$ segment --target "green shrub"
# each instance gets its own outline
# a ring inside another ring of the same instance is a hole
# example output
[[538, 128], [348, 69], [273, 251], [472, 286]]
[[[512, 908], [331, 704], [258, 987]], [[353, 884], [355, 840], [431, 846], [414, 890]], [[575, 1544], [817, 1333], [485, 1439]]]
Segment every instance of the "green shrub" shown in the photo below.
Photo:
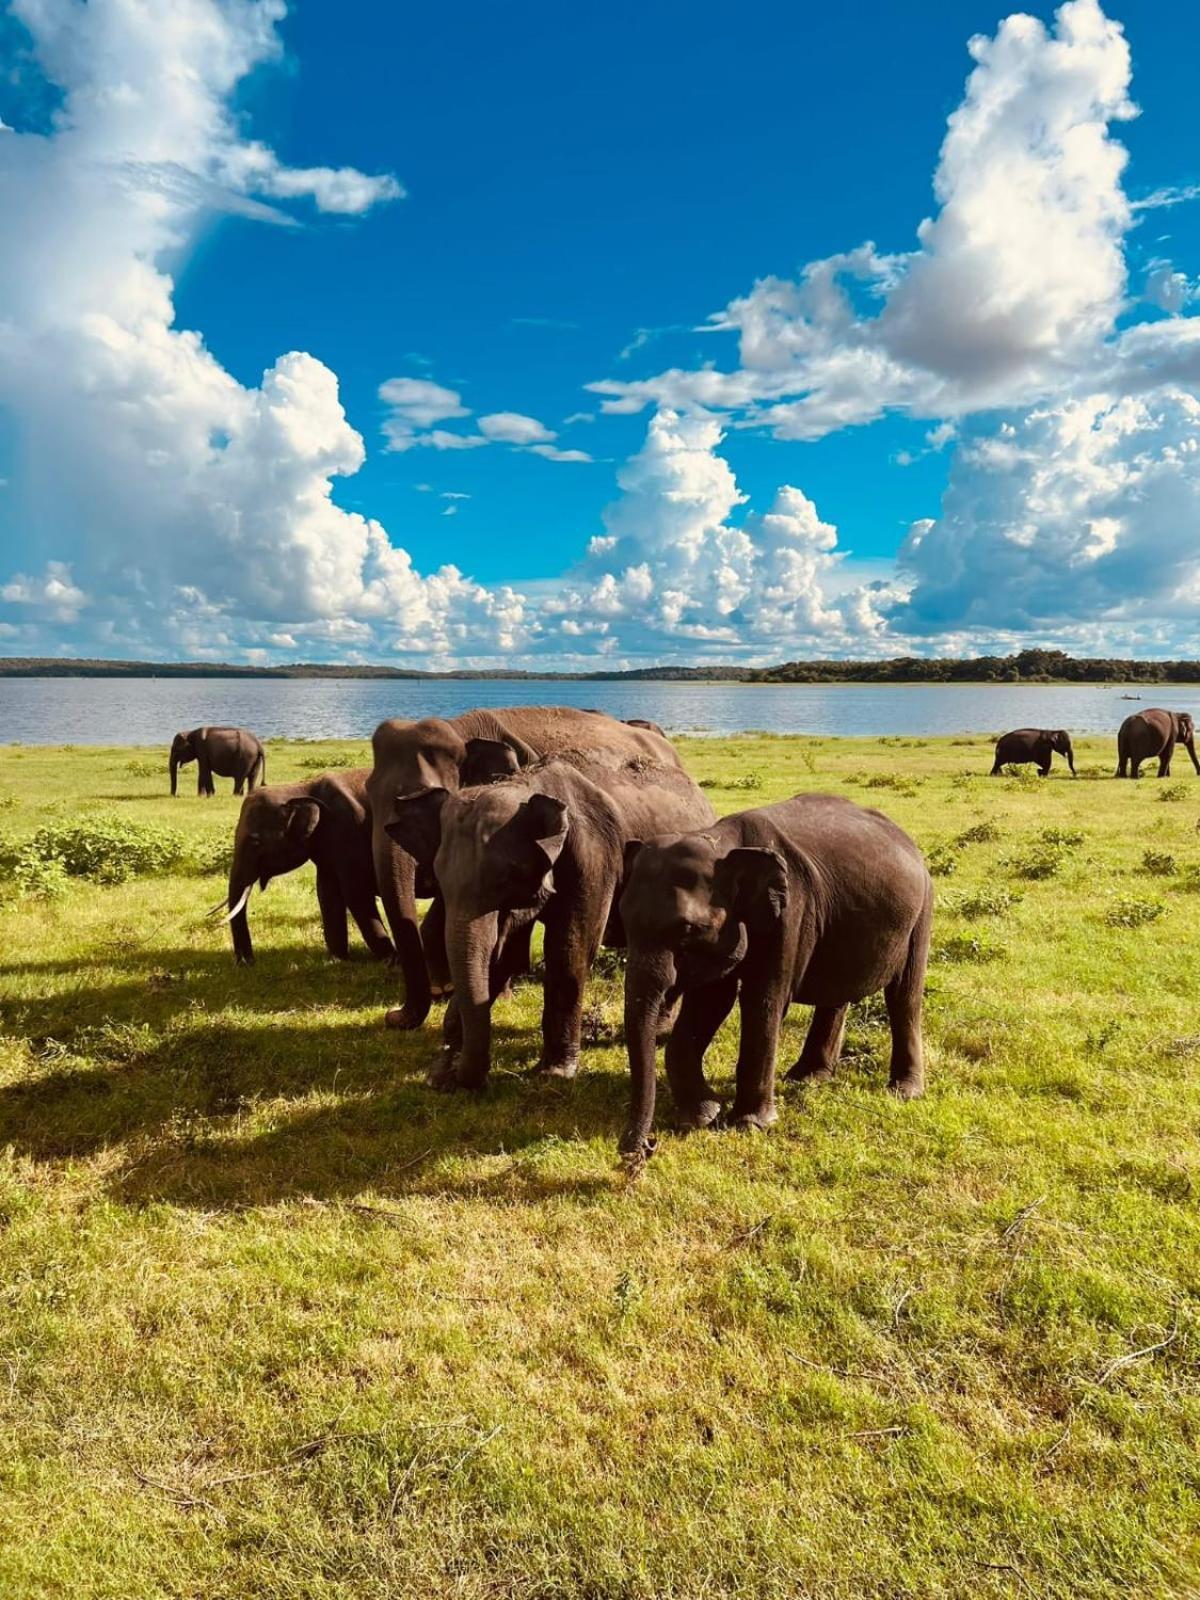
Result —
[[58, 861], [67, 875], [107, 884], [122, 883], [130, 877], [164, 872], [180, 860], [185, 850], [185, 837], [178, 831], [164, 826], [134, 822], [109, 812], [40, 827], [30, 842], [29, 850], [42, 861]]
[[957, 836], [955, 843], [960, 847], [975, 843], [987, 843], [994, 842], [1002, 837], [1002, 831], [992, 819], [984, 819], [969, 828]]
[[753, 770], [739, 776], [701, 779], [698, 786], [705, 789], [719, 789], [733, 791], [758, 791], [764, 786], [764, 780], [761, 772]]
[[1175, 856], [1168, 852], [1154, 849], [1146, 849], [1142, 857], [1142, 868], [1148, 874], [1156, 876], [1173, 876], [1177, 870], [1177, 864]]
[[19, 802], [16, 794], [10, 791], [0, 791], [0, 811], [12, 810], [16, 808]]
[[1174, 802], [1184, 800], [1189, 794], [1189, 786], [1183, 782], [1172, 782], [1158, 789], [1157, 798], [1159, 802]]
[[1118, 898], [1108, 909], [1105, 919], [1110, 926], [1126, 928], [1137, 928], [1156, 921], [1166, 912], [1167, 908], [1163, 902], [1150, 900], [1141, 900], [1134, 898]]
[[300, 770], [317, 772], [329, 770], [336, 763], [331, 763], [327, 757], [316, 755], [300, 757], [295, 764]]
[[1006, 949], [979, 934], [961, 933], [950, 936], [935, 949], [934, 958], [939, 961], [954, 963], [985, 963], [1004, 958], [1007, 953]]
[[918, 787], [925, 779], [894, 773], [873, 774], [867, 781], [865, 786], [870, 789], [888, 789], [909, 796], [915, 795]]
[[955, 908], [959, 914], [969, 919], [1005, 915], [1022, 897], [999, 885], [987, 885], [972, 894], [966, 895]]
[[12, 859], [7, 874], [17, 898], [47, 900], [59, 898], [68, 888], [68, 879], [62, 863], [56, 859], [44, 859], [35, 853], [31, 845], [25, 845]]
[[1019, 855], [1007, 858], [1006, 864], [1016, 876], [1037, 881], [1052, 878], [1060, 872], [1066, 859], [1066, 852], [1061, 849], [1042, 843]]
[[1175, 887], [1188, 893], [1200, 893], [1200, 865], [1191, 864], [1179, 876], [1176, 881]]
[[188, 852], [189, 865], [199, 875], [228, 875], [232, 865], [233, 845], [232, 836], [203, 837], [193, 842]]
[[1037, 837], [1041, 843], [1052, 848], [1067, 850], [1075, 847], [1083, 842], [1084, 836], [1083, 831], [1054, 827], [1044, 828]]
[[958, 853], [954, 845], [944, 842], [933, 846], [925, 852], [926, 865], [931, 875], [937, 877], [945, 877], [953, 875], [958, 866]]
[[163, 775], [166, 769], [161, 761], [139, 758], [135, 758], [128, 761], [125, 765], [125, 772], [131, 776], [148, 778]]

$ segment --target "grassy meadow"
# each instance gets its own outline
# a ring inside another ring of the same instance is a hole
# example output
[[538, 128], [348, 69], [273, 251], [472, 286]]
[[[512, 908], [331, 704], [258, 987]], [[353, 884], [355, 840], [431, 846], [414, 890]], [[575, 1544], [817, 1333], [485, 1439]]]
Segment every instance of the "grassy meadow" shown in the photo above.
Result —
[[[17, 748], [0, 750], [0, 833], [9, 862], [36, 830], [116, 816], [178, 833], [168, 867], [111, 884], [30, 869], [0, 880], [0, 1584], [5, 1599], [256, 1596], [256, 1600], [661, 1600], [1200, 1595], [1200, 982], [1200, 785], [1181, 758], [1173, 781], [1113, 782], [1114, 740], [1081, 740], [1078, 777], [988, 779], [988, 740], [741, 738], [680, 743], [720, 812], [821, 788], [879, 806], [913, 834], [937, 869], [938, 907], [926, 1013], [929, 1092], [906, 1106], [884, 1093], [888, 1039], [880, 1001], [854, 1008], [839, 1081], [818, 1090], [783, 1085], [780, 1124], [770, 1136], [665, 1134], [642, 1182], [626, 1184], [615, 1153], [626, 1100], [619, 963], [604, 957], [590, 992], [584, 1072], [574, 1085], [529, 1082], [541, 989], [528, 981], [498, 1004], [494, 1080], [485, 1098], [436, 1096], [423, 1084], [441, 1014], [412, 1036], [382, 1030], [396, 980], [352, 939], [349, 964], [324, 956], [310, 867], [250, 902], [258, 964], [236, 970], [225, 930], [205, 921], [238, 807], [226, 779], [202, 802], [190, 767], [169, 799], [165, 751]], [[366, 745], [271, 742], [271, 780], [366, 760]], [[713, 1082], [729, 1087], [737, 1017], [713, 1046]], [[798, 1052], [807, 1014], [795, 1008], [785, 1027], [781, 1074]]]

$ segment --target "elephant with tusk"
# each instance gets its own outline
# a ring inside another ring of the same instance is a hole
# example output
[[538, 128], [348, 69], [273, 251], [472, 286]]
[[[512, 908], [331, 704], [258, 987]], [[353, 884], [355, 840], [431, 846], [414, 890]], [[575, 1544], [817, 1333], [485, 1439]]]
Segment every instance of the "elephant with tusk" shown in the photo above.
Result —
[[311, 861], [316, 866], [316, 888], [326, 949], [339, 960], [348, 957], [347, 913], [353, 917], [371, 954], [378, 959], [391, 958], [393, 947], [378, 914], [371, 844], [371, 819], [366, 797], [366, 769], [327, 772], [307, 782], [261, 787], [245, 798], [237, 824], [227, 898], [210, 912], [230, 923], [236, 962], [249, 965], [254, 959], [246, 909], [252, 890]]

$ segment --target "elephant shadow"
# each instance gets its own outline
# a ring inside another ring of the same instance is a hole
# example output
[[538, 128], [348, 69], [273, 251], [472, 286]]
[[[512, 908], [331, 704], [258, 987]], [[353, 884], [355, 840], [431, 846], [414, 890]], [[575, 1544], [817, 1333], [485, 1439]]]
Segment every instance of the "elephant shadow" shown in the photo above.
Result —
[[[495, 1079], [484, 1095], [439, 1095], [426, 1085], [425, 1070], [439, 1051], [435, 1029], [400, 1035], [385, 1033], [376, 1014], [361, 1024], [287, 1018], [240, 1026], [236, 1014], [168, 1031], [146, 1047], [118, 1027], [75, 1061], [55, 1039], [33, 1047], [33, 1073], [0, 1089], [0, 1143], [41, 1162], [66, 1164], [106, 1154], [104, 1185], [113, 1198], [132, 1204], [163, 1202], [209, 1210], [234, 1210], [304, 1198], [336, 1202], [367, 1192], [392, 1198], [415, 1193], [477, 1194], [491, 1190], [531, 1202], [557, 1191], [583, 1200], [617, 1181], [615, 1175], [560, 1178], [538, 1170], [537, 1150], [593, 1138], [615, 1139], [627, 1101], [627, 1077], [617, 1062], [596, 1063], [571, 1084], [528, 1079], [516, 1064], [531, 1054], [528, 1030], [497, 1026]], [[496, 1158], [502, 1171], [479, 1176], [479, 1158]]]

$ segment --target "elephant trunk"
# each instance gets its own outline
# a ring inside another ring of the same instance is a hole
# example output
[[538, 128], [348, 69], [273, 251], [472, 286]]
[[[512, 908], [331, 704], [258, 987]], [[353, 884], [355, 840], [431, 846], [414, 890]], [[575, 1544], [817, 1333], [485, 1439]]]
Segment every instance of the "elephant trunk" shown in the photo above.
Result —
[[170, 794], [174, 797], [177, 793], [177, 777], [179, 762], [177, 754], [174, 748], [171, 749], [169, 760]]
[[651, 1135], [656, 1099], [656, 1047], [659, 1020], [668, 992], [675, 982], [675, 962], [667, 949], [631, 952], [626, 972], [624, 1013], [626, 1042], [631, 1076], [631, 1098], [629, 1118], [619, 1146], [622, 1158], [633, 1173], [639, 1172], [656, 1147]]
[[395, 945], [395, 961], [401, 968], [404, 984], [404, 1005], [399, 1011], [389, 1012], [388, 1025], [406, 1028], [417, 1028], [427, 1017], [432, 999], [427, 965], [418, 922], [416, 898], [417, 864], [414, 858], [393, 841], [377, 822], [373, 843], [373, 854], [378, 891]]
[[244, 853], [239, 851], [235, 855], [230, 874], [228, 893], [229, 919], [235, 962], [240, 965], [249, 965], [254, 963], [254, 954], [246, 910], [246, 905], [258, 874], [254, 869], [254, 864], [245, 860]]
[[1073, 746], [1069, 737], [1065, 742], [1065, 748], [1064, 753], [1070, 770], [1073, 776], [1076, 775], [1076, 771], [1073, 756]]
[[1194, 730], [1184, 738], [1183, 742], [1188, 752], [1195, 770], [1197, 774], [1200, 774], [1200, 760], [1197, 755]]
[[498, 940], [499, 918], [497, 911], [477, 916], [448, 908], [446, 923], [446, 944], [462, 1038], [456, 1076], [460, 1085], [477, 1088], [485, 1082], [490, 1065], [491, 1015], [491, 973]]

